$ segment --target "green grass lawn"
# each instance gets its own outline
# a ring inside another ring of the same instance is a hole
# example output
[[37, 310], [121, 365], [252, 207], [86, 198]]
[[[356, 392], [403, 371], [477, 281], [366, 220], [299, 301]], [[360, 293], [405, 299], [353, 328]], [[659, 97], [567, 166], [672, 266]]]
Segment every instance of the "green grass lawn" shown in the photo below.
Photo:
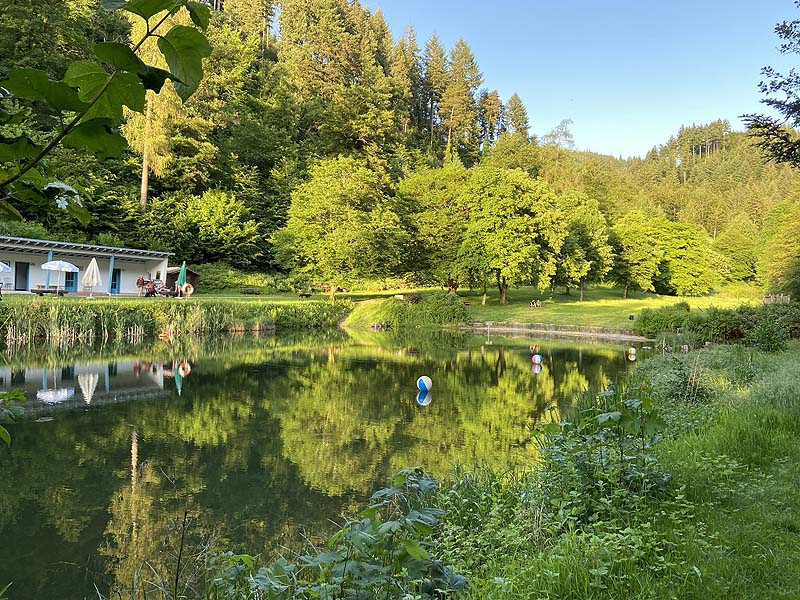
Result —
[[[638, 292], [631, 293], [629, 299], [623, 299], [621, 289], [599, 286], [586, 290], [584, 302], [579, 300], [579, 292], [575, 289], [568, 297], [561, 289], [552, 294], [529, 286], [509, 290], [506, 305], [501, 307], [496, 290], [489, 290], [486, 306], [481, 304], [481, 292], [476, 290], [463, 290], [458, 293], [468, 305], [469, 318], [476, 321], [535, 322], [619, 328], [629, 328], [633, 325], [628, 316], [636, 315], [644, 308], [658, 308], [685, 301], [693, 308], [704, 309], [709, 307], [730, 308], [746, 303], [759, 303], [763, 292], [755, 286], [739, 285], [722, 289], [716, 293], [699, 297], [677, 297]], [[357, 328], [376, 320], [379, 313], [378, 303], [370, 301], [413, 292], [425, 293], [437, 291], [436, 287], [379, 291], [353, 291], [337, 294], [337, 299], [349, 299], [359, 304], [351, 324]], [[206, 300], [267, 301], [271, 303], [288, 303], [329, 300], [329, 296], [323, 293], [313, 294], [308, 298], [300, 298], [294, 293], [280, 293], [257, 295], [244, 295], [237, 289], [201, 292], [192, 295], [192, 300]], [[77, 302], [92, 301], [84, 297], [68, 296], [62, 299], [38, 298], [32, 294], [3, 295], [4, 302], [23, 303], [36, 301], [49, 302], [58, 301]], [[530, 301], [534, 298], [541, 301], [541, 308], [530, 308]], [[169, 298], [157, 298], [152, 301], [177, 301]], [[118, 297], [120, 302], [131, 298]]]
[[[630, 294], [628, 299], [623, 298], [622, 290], [603, 286], [586, 290], [583, 301], [579, 301], [579, 291], [575, 290], [567, 297], [561, 288], [551, 296], [549, 292], [530, 287], [511, 289], [508, 293], [508, 305], [500, 306], [497, 292], [490, 292], [485, 306], [481, 304], [481, 293], [477, 291], [459, 293], [469, 304], [468, 309], [471, 319], [480, 321], [537, 322], [559, 324], [568, 324], [617, 328], [631, 328], [632, 322], [628, 316], [637, 315], [643, 309], [659, 308], [685, 301], [694, 309], [705, 309], [709, 307], [728, 308], [747, 303], [757, 303], [761, 301], [762, 291], [754, 286], [739, 285], [724, 289], [714, 294], [698, 297], [677, 297], [638, 292]], [[532, 308], [529, 303], [533, 299], [541, 300], [541, 308]]]

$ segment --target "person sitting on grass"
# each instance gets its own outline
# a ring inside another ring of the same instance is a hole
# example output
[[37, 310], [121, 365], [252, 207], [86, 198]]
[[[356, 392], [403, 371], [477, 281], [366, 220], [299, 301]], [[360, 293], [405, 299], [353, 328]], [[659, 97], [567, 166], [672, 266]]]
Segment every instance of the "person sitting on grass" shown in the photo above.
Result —
[[541, 303], [539, 300], [533, 299], [532, 301], [531, 299], [530, 306], [533, 308], [537, 308], [541, 307]]

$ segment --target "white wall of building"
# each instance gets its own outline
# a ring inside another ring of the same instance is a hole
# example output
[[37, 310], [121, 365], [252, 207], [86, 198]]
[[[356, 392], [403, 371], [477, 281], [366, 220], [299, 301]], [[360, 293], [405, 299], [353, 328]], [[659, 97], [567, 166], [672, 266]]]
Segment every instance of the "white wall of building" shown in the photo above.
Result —
[[[41, 268], [42, 264], [48, 261], [48, 255], [34, 252], [0, 250], [0, 260], [11, 267], [11, 273], [0, 273], [0, 280], [3, 284], [3, 293], [16, 290], [16, 262], [29, 263], [27, 290], [40, 286], [45, 286], [49, 275], [49, 285], [63, 287], [66, 275], [62, 272], [48, 271]], [[167, 259], [130, 259], [114, 257], [114, 269], [120, 269], [120, 294], [137, 294], [136, 280], [141, 276], [146, 278], [150, 274], [154, 279], [159, 272], [163, 281], [166, 275]], [[77, 266], [80, 270], [77, 274], [77, 292], [83, 291], [82, 278], [93, 256], [76, 256], [72, 253], [65, 257], [54, 250], [51, 260], [64, 260]], [[108, 292], [110, 288], [110, 278], [109, 273], [110, 257], [96, 257], [102, 282], [101, 286], [92, 290], [93, 294]]]

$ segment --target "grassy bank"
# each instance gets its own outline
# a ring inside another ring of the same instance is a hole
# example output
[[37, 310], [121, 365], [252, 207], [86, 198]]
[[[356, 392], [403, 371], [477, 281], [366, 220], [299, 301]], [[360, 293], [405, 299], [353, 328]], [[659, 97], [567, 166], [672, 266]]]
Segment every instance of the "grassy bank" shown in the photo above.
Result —
[[345, 317], [352, 307], [348, 301], [332, 304], [328, 302], [278, 303], [254, 299], [245, 301], [156, 299], [130, 299], [122, 301], [117, 299], [51, 298], [25, 298], [25, 301], [0, 302], [0, 338], [8, 346], [24, 346], [40, 342], [56, 345], [67, 345], [109, 340], [118, 342], [139, 340], [156, 335], [175, 337], [187, 334], [211, 334], [229, 331], [248, 331], [277, 329], [286, 330], [334, 326]]
[[800, 472], [800, 361], [797, 343], [788, 351], [778, 354], [755, 353], [736, 347], [723, 347], [681, 356], [668, 356], [645, 363], [638, 376], [640, 385], [652, 386], [652, 408], [644, 398], [645, 388], [582, 405], [567, 421], [574, 423], [546, 436], [541, 470], [526, 473], [466, 472], [434, 502], [448, 511], [443, 530], [432, 545], [437, 555], [472, 580], [466, 598], [592, 598], [703, 599], [800, 598], [800, 489], [795, 485]]
[[[724, 289], [714, 294], [702, 297], [680, 298], [640, 292], [633, 293], [629, 299], [622, 298], [622, 290], [606, 287], [587, 288], [584, 300], [580, 302], [578, 293], [574, 291], [569, 295], [559, 292], [552, 294], [533, 288], [525, 287], [508, 290], [508, 305], [500, 305], [496, 294], [490, 292], [484, 306], [481, 293], [474, 291], [459, 291], [458, 298], [465, 304], [467, 320], [501, 322], [565, 324], [572, 325], [611, 328], [632, 328], [636, 322], [630, 320], [630, 316], [638, 317], [643, 310], [655, 310], [674, 305], [683, 300], [694, 310], [703, 312], [711, 307], [722, 308], [731, 308], [739, 306], [743, 303], [757, 304], [761, 302], [761, 290], [751, 286], [738, 286]], [[354, 292], [344, 295], [356, 301], [356, 307], [346, 323], [353, 328], [365, 327], [370, 324], [387, 320], [385, 307], [393, 302], [390, 296], [399, 292], [383, 292], [372, 294]], [[401, 293], [419, 293], [424, 297], [441, 291], [427, 289]], [[541, 307], [532, 308], [529, 302], [534, 299], [541, 301]]]
[[800, 488], [796, 485], [800, 472], [800, 344], [794, 342], [786, 352], [763, 353], [735, 345], [682, 354], [661, 356], [645, 362], [627, 385], [580, 399], [561, 422], [540, 426], [540, 464], [505, 473], [486, 468], [458, 469], [450, 482], [438, 485], [413, 468], [399, 475], [390, 487], [374, 493], [369, 507], [332, 537], [325, 550], [260, 567], [254, 557], [226, 555], [213, 571], [215, 598], [349, 598], [353, 597], [503, 599], [597, 599], [686, 600], [776, 598], [800, 598]]
[[[474, 291], [459, 293], [463, 300], [469, 303], [468, 310], [471, 320], [487, 321], [537, 322], [559, 324], [568, 324], [614, 328], [627, 328], [632, 326], [630, 315], [638, 316], [643, 309], [656, 309], [672, 305], [681, 300], [685, 301], [694, 309], [706, 309], [713, 306], [720, 308], [730, 308], [746, 303], [761, 303], [761, 291], [754, 287], [742, 285], [723, 289], [708, 296], [680, 298], [640, 292], [631, 293], [629, 298], [625, 299], [620, 289], [600, 286], [585, 290], [584, 302], [579, 300], [579, 291], [573, 289], [570, 295], [565, 295], [562, 289], [554, 293], [526, 287], [509, 290], [508, 297], [509, 305], [500, 306], [496, 293], [489, 295], [486, 305], [482, 304], [482, 294]], [[541, 301], [541, 307], [532, 308], [529, 303], [534, 299]]]

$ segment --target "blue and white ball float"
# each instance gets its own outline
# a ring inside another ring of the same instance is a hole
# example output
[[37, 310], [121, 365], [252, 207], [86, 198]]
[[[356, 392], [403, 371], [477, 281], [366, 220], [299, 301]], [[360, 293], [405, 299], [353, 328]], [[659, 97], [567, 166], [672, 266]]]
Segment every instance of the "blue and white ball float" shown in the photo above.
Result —
[[432, 383], [431, 379], [427, 376], [420, 376], [416, 381], [417, 388], [421, 391], [424, 392], [430, 391], [432, 388]]
[[543, 361], [543, 356], [540, 354], [534, 354], [532, 357], [532, 363], [538, 365], [542, 363]]
[[543, 368], [541, 363], [534, 363], [536, 364], [532, 364], [532, 373], [537, 374], [541, 373]]
[[430, 391], [421, 391], [417, 393], [416, 398], [417, 403], [421, 406], [426, 406], [430, 404], [432, 400], [432, 395]]

